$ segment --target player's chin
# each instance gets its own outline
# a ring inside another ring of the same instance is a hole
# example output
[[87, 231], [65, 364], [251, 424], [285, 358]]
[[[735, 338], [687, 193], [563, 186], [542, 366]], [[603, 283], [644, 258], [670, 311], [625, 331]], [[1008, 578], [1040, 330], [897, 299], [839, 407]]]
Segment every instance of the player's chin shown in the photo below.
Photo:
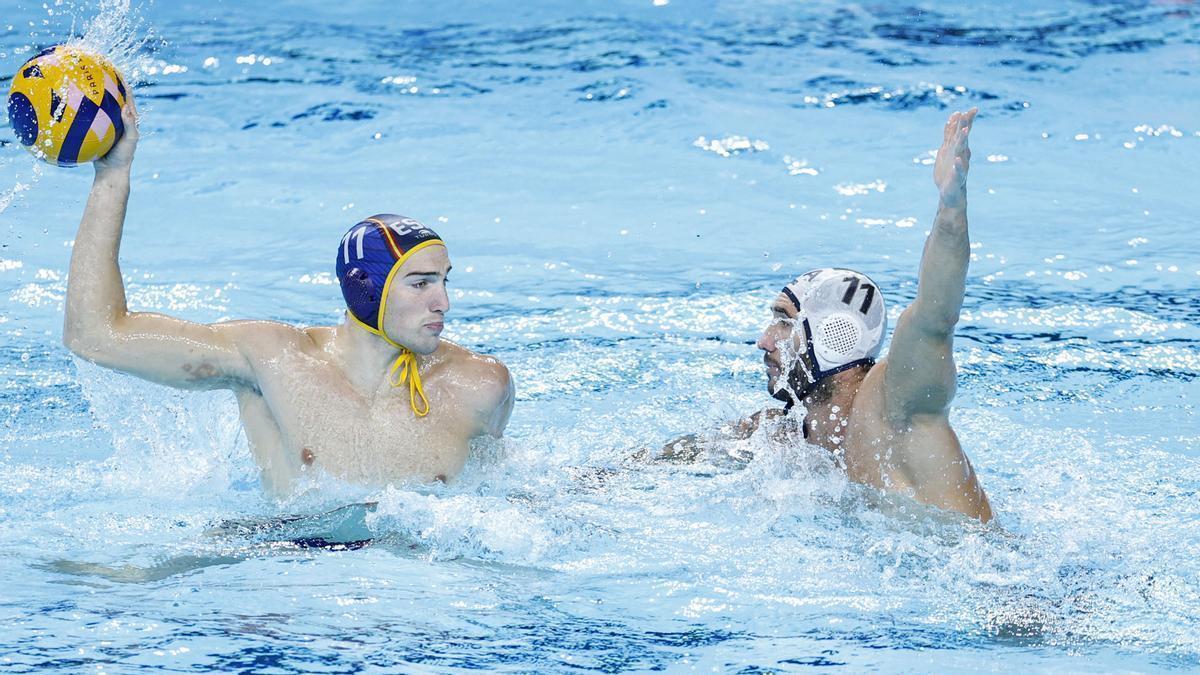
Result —
[[440, 343], [440, 337], [437, 335], [425, 336], [410, 347], [412, 351], [420, 355], [425, 356], [432, 354], [436, 351]]

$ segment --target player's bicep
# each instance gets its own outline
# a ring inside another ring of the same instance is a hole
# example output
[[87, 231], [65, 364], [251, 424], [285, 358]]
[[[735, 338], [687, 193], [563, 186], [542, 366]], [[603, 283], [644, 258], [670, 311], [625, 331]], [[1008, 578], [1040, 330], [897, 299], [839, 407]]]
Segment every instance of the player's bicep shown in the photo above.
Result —
[[885, 406], [889, 417], [904, 424], [917, 414], [945, 414], [955, 393], [956, 368], [953, 359], [953, 333], [927, 330], [921, 323], [912, 305], [902, 313], [896, 327], [886, 360], [887, 365], [884, 375]]
[[75, 350], [79, 355], [100, 365], [118, 370], [164, 385], [186, 389], [206, 389], [229, 388], [252, 383], [253, 375], [251, 366], [239, 347], [239, 339], [252, 330], [250, 324], [259, 322], [234, 322], [215, 324], [203, 324], [150, 312], [132, 312], [113, 322], [112, 333], [103, 345]]

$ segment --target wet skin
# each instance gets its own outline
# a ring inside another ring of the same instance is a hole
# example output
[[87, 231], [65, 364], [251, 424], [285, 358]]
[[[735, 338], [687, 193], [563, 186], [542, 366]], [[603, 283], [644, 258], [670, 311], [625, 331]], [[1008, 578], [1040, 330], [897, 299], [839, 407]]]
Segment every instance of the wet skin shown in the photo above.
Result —
[[[796, 404], [790, 411], [767, 409], [724, 428], [723, 437], [747, 438], [767, 422], [780, 441], [795, 442], [797, 426], [803, 424], [805, 441], [829, 451], [852, 480], [888, 493], [905, 495], [921, 502], [986, 522], [993, 517], [990, 504], [948, 418], [955, 391], [956, 371], [952, 351], [953, 333], [961, 308], [970, 253], [966, 214], [966, 185], [970, 156], [968, 137], [977, 111], [950, 115], [934, 165], [934, 182], [939, 191], [939, 208], [921, 260], [917, 299], [900, 315], [887, 356], [874, 366], [856, 368], [831, 375], [810, 392], [814, 364], [807, 362], [806, 338], [798, 307], [782, 292], [771, 305], [772, 319], [756, 343], [762, 351], [770, 395]], [[694, 435], [669, 443], [659, 455], [661, 459], [688, 460], [698, 455], [702, 443]]]
[[[798, 401], [809, 442], [833, 452], [852, 480], [883, 490], [907, 495], [923, 503], [958, 512], [985, 522], [993, 518], [989, 502], [949, 422], [948, 413], [956, 388], [956, 371], [952, 351], [953, 333], [961, 308], [970, 253], [966, 213], [966, 186], [970, 157], [968, 138], [977, 110], [952, 114], [943, 129], [943, 141], [934, 163], [934, 182], [939, 191], [939, 206], [921, 261], [917, 297], [898, 320], [887, 356], [871, 368], [858, 368], [832, 375], [824, 391]], [[781, 292], [772, 305], [773, 319], [757, 342], [764, 355], [770, 393], [786, 400], [788, 391], [801, 391], [811, 380], [812, 364], [806, 363], [804, 326], [797, 320], [799, 309]]]
[[514, 390], [508, 371], [498, 359], [474, 353], [440, 338], [449, 304], [446, 283], [451, 264], [445, 247], [431, 246], [416, 253], [398, 270], [386, 308], [384, 330], [391, 339], [414, 352], [431, 412], [422, 418], [412, 413], [407, 386], [393, 388], [387, 373], [399, 350], [350, 320], [335, 326], [300, 328], [271, 321], [236, 321], [204, 325], [160, 314], [129, 311], [117, 259], [130, 187], [130, 168], [138, 139], [136, 109], [132, 97], [123, 112], [126, 133], [110, 154], [96, 163], [96, 177], [73, 248], [64, 322], [64, 343], [76, 354], [95, 363], [165, 385], [186, 389], [229, 389], [235, 393], [251, 449], [263, 473], [263, 484], [274, 493], [289, 493], [303, 473], [319, 469], [346, 480], [376, 485], [403, 480], [447, 480], [462, 470], [473, 437], [501, 435], [512, 409]]

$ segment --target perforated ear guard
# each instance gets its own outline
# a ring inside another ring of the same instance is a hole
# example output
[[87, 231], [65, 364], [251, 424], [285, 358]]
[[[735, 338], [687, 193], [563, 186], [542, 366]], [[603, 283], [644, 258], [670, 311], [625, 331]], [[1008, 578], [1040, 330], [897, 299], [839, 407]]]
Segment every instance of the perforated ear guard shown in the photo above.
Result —
[[828, 364], [839, 364], [855, 359], [860, 350], [860, 340], [864, 332], [859, 321], [847, 314], [833, 314], [824, 318], [816, 328], [817, 333], [814, 348], [819, 358]]
[[876, 285], [866, 276], [853, 270], [834, 268], [822, 268], [805, 273], [784, 288], [783, 292], [795, 305], [808, 333], [809, 351], [819, 378], [861, 364], [873, 363], [881, 348], [886, 328], [886, 313], [882, 297]]

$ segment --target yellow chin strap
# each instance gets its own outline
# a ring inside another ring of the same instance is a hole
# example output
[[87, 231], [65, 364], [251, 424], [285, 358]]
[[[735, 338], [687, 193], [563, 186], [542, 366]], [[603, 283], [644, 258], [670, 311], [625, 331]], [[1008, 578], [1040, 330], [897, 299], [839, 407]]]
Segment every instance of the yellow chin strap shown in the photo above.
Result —
[[[416, 355], [412, 351], [393, 342], [383, 334], [384, 339], [391, 344], [400, 348], [400, 353], [389, 370], [389, 381], [393, 387], [400, 387], [407, 381], [409, 386], [410, 400], [410, 406], [416, 416], [422, 417], [428, 414], [430, 407], [424, 392], [419, 372]], [[418, 398], [421, 402], [418, 407]]]
[[[418, 251], [432, 245], [444, 245], [441, 239], [430, 239], [419, 244], [408, 250], [397, 259], [386, 278], [381, 296], [378, 314], [378, 327], [373, 327], [367, 324], [354, 315], [353, 311], [347, 310], [347, 315], [362, 328], [381, 337], [386, 342], [399, 350], [399, 354], [389, 370], [389, 381], [393, 387], [401, 387], [407, 382], [410, 395], [410, 406], [415, 416], [424, 417], [429, 413], [430, 407], [421, 382], [416, 355], [409, 349], [392, 340], [382, 329], [384, 322], [384, 315], [391, 286], [397, 272], [405, 261]], [[390, 233], [387, 228], [383, 227], [384, 234], [390, 238]]]
[[399, 349], [399, 354], [389, 369], [388, 379], [393, 387], [400, 387], [407, 382], [409, 387], [411, 409], [417, 417], [422, 417], [428, 414], [430, 407], [424, 391], [419, 372], [416, 355], [409, 349], [395, 342], [380, 330], [370, 326], [358, 319], [349, 309], [346, 313], [353, 321], [366, 330], [379, 336], [390, 345]]

